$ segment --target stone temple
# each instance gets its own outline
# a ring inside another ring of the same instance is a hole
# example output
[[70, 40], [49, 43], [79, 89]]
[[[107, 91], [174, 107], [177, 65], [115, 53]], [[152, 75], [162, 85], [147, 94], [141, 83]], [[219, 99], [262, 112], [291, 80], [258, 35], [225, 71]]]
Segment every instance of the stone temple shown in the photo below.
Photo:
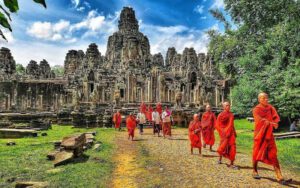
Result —
[[0, 51], [0, 111], [4, 112], [25, 113], [31, 113], [51, 112], [57, 115], [57, 119], [61, 123], [73, 122], [73, 124], [95, 124], [108, 123], [108, 118], [115, 109], [122, 109], [126, 112], [137, 108], [142, 101], [154, 107], [155, 103], [159, 102], [176, 110], [195, 112], [208, 102], [214, 107], [219, 107], [221, 102], [226, 98], [229, 93], [228, 82], [221, 77], [216, 69], [213, 60], [207, 55], [203, 53], [198, 53], [192, 48], [185, 48], [181, 55], [173, 46], [169, 48], [164, 58], [161, 53], [155, 54], [150, 54], [150, 44], [148, 38], [139, 31], [139, 25], [132, 8], [123, 7], [118, 24], [118, 31], [108, 38], [106, 54], [100, 53], [95, 43], [90, 44], [85, 52], [81, 50], [70, 50], [66, 55], [64, 63], [64, 77], [56, 77], [46, 60], [40, 62], [30, 61], [23, 76], [16, 74], [16, 63], [9, 49], [3, 47]]

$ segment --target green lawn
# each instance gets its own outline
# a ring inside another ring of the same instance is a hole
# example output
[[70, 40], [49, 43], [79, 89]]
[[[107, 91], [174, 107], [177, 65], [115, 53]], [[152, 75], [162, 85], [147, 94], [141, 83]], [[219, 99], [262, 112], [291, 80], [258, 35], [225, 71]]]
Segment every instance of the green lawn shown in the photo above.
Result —
[[[113, 169], [112, 154], [114, 147], [112, 143], [115, 137], [115, 131], [112, 129], [74, 129], [70, 126], [55, 126], [54, 124], [52, 130], [46, 131], [48, 136], [44, 137], [40, 136], [36, 138], [8, 139], [0, 139], [0, 187], [14, 187], [15, 183], [9, 180], [16, 179], [15, 181], [46, 181], [51, 183], [51, 187], [104, 187], [109, 180]], [[97, 151], [90, 149], [86, 151], [84, 157], [66, 165], [61, 166], [54, 168], [52, 162], [46, 159], [47, 154], [54, 149], [53, 142], [60, 140], [65, 136], [81, 132], [95, 131], [97, 131], [96, 140], [103, 143], [99, 151]], [[6, 146], [6, 142], [11, 140], [15, 141], [17, 145], [15, 146]]]
[[[296, 172], [300, 172], [300, 140], [298, 139], [292, 138], [294, 139], [290, 139], [276, 140], [277, 147], [278, 149], [278, 156], [281, 166], [287, 167], [289, 169]], [[235, 127], [237, 131], [237, 150], [238, 152], [249, 153], [249, 155], [252, 155], [253, 140], [253, 136], [254, 124], [249, 122], [244, 119], [240, 119], [242, 120], [235, 120]]]

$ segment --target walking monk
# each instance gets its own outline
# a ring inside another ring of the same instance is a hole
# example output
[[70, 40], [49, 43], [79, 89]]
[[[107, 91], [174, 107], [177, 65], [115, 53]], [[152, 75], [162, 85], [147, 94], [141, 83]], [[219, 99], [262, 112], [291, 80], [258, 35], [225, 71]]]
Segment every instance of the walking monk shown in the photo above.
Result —
[[166, 135], [169, 136], [170, 139], [171, 135], [171, 112], [167, 109], [169, 108], [165, 107], [165, 111], [162, 114], [162, 119], [163, 123], [162, 127], [163, 131], [163, 136], [165, 139]]
[[214, 131], [215, 127], [216, 119], [215, 114], [211, 111], [211, 107], [208, 103], [206, 106], [206, 111], [202, 116], [201, 122], [202, 130], [202, 134], [204, 143], [203, 147], [205, 148], [207, 144], [208, 145], [210, 146], [210, 151], [212, 151], [212, 146], [214, 145], [215, 141]]
[[130, 139], [130, 136], [132, 141], [134, 137], [134, 133], [136, 126], [136, 120], [135, 116], [131, 113], [130, 114], [127, 118], [126, 121], [126, 125], [128, 132], [128, 139]]
[[273, 166], [275, 171], [277, 180], [282, 184], [285, 184], [293, 180], [290, 179], [285, 181], [281, 173], [279, 162], [277, 158], [277, 149], [274, 138], [273, 133], [273, 128], [277, 129], [280, 118], [277, 113], [274, 107], [268, 103], [268, 95], [265, 93], [259, 93], [258, 98], [259, 103], [253, 110], [253, 115], [255, 123], [254, 139], [253, 154], [253, 178], [257, 179], [261, 178], [258, 173], [257, 166], [259, 161]]
[[115, 129], [119, 129], [117, 130], [121, 131], [121, 126], [122, 118], [120, 113], [119, 110], [113, 115], [113, 121], [115, 125]]
[[198, 114], [194, 114], [193, 119], [190, 123], [189, 126], [189, 137], [191, 145], [191, 154], [193, 154], [193, 148], [198, 148], [199, 150], [199, 155], [201, 155], [201, 149], [202, 145], [201, 140], [201, 121], [200, 123]]
[[216, 129], [218, 130], [220, 137], [220, 144], [217, 151], [218, 152], [220, 157], [219, 158], [218, 164], [221, 164], [222, 157], [228, 158], [231, 161], [230, 166], [234, 169], [238, 169], [238, 167], [234, 166], [234, 162], [236, 154], [236, 132], [234, 126], [234, 117], [233, 113], [230, 112], [230, 103], [228, 102], [224, 102], [223, 105], [224, 110], [218, 115], [216, 123]]

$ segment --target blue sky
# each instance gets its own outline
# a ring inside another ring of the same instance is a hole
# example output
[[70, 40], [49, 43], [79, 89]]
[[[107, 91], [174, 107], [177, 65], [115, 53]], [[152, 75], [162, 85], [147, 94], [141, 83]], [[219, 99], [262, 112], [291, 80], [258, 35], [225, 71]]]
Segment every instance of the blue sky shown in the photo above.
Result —
[[32, 1], [19, 0], [20, 11], [14, 15], [12, 24], [13, 32], [4, 31], [9, 41], [10, 42], [0, 41], [2, 46], [10, 48], [17, 63], [25, 65], [32, 59], [38, 61], [45, 59], [52, 65], [63, 65], [65, 55], [69, 49], [81, 49], [85, 51], [88, 45], [93, 42], [97, 44], [101, 53], [105, 54], [108, 36], [117, 30], [117, 26], [120, 12], [124, 6], [130, 6], [135, 10], [136, 16], [139, 21], [140, 31], [147, 35], [150, 42], [152, 54], [160, 52], [164, 55], [169, 47], [174, 46], [180, 54], [185, 47], [194, 47], [198, 53], [207, 51], [208, 36], [204, 32], [212, 28], [222, 31], [224, 27], [207, 12], [211, 8], [215, 8], [224, 9], [224, 5], [223, 0], [150, 0], [111, 0], [107, 1], [101, 0], [47, 0], [47, 10]]

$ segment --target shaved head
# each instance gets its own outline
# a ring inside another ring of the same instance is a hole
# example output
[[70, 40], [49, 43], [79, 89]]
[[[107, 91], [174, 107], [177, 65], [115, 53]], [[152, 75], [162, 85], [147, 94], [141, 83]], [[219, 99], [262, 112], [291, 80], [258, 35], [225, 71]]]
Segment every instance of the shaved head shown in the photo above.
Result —
[[206, 107], [206, 111], [211, 111], [211, 107], [210, 104], [207, 104]]
[[228, 111], [229, 113], [230, 109], [230, 103], [228, 102], [224, 102], [223, 105], [224, 111]]
[[193, 120], [198, 120], [198, 114], [194, 114], [193, 116]]
[[259, 103], [264, 106], [267, 106], [269, 104], [268, 101], [268, 95], [266, 93], [262, 92], [263, 93], [259, 93], [258, 98]]

